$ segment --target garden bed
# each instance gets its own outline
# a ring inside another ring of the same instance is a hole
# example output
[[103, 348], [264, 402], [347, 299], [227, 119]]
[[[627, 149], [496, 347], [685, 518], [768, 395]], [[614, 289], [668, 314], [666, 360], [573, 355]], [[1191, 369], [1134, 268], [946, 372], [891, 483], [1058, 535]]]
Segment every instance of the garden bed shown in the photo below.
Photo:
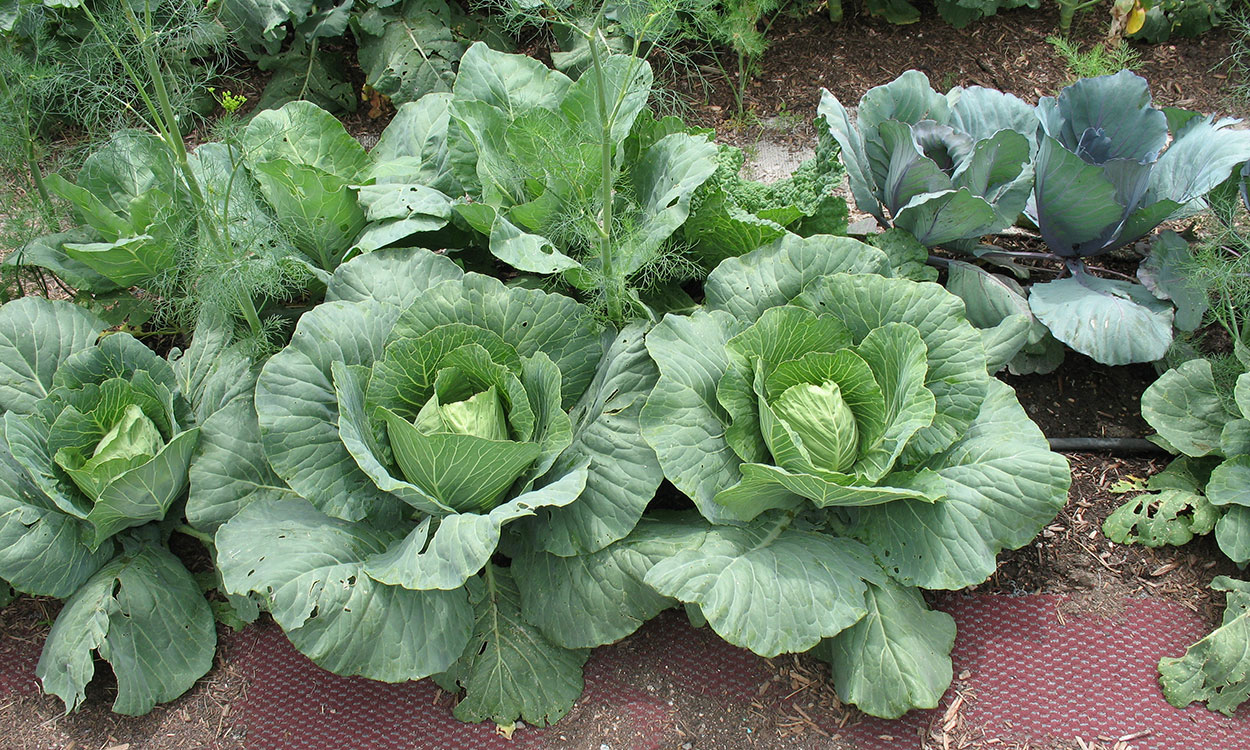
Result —
[[[132, 750], [197, 747], [221, 748], [567, 748], [571, 750], [777, 749], [880, 750], [995, 748], [1022, 750], [1189, 750], [1201, 747], [1250, 748], [1250, 713], [1227, 718], [1198, 704], [1179, 710], [1164, 702], [1155, 677], [1159, 657], [1177, 655], [1218, 623], [1224, 596], [1207, 588], [1213, 576], [1239, 574], [1208, 536], [1178, 549], [1114, 545], [1101, 532], [1102, 521], [1123, 501], [1124, 484], [1156, 473], [1168, 463], [1164, 457], [1067, 454], [1074, 474], [1067, 504], [1034, 542], [999, 557], [998, 570], [988, 581], [967, 591], [925, 594], [930, 605], [953, 616], [959, 628], [953, 658], [956, 678], [936, 709], [913, 711], [895, 722], [869, 717], [841, 703], [829, 685], [829, 667], [812, 657], [786, 655], [767, 660], [727, 644], [707, 628], [692, 628], [678, 610], [668, 611], [619, 643], [597, 649], [586, 666], [586, 690], [569, 714], [550, 729], [462, 724], [450, 714], [456, 698], [428, 681], [391, 685], [329, 674], [295, 651], [269, 616], [237, 633], [220, 626], [216, 665], [188, 694], [139, 718], [121, 717], [107, 710], [117, 692], [106, 664], [100, 660], [84, 706], [66, 717], [59, 699], [39, 693], [33, 675], [37, 655], [62, 604], [47, 598], [23, 598], [0, 611], [0, 748]], [[810, 123], [821, 86], [848, 102], [909, 68], [921, 68], [942, 91], [954, 85], [989, 85], [1030, 101], [1056, 92], [1069, 76], [1045, 38], [1057, 28], [1053, 10], [1012, 11], [959, 31], [927, 15], [918, 26], [902, 27], [863, 17], [835, 26], [821, 16], [778, 20], [757, 76], [746, 89], [748, 110], [737, 114], [723, 85], [694, 98], [694, 116], [747, 149], [800, 150], [812, 144]], [[1056, 374], [1002, 377], [1048, 437], [1142, 437], [1151, 431], [1140, 415], [1140, 394], [1157, 376], [1149, 365], [1110, 368], [1072, 352]], [[1143, 73], [1151, 82], [1157, 103], [1239, 115], [1247, 102], [1227, 99], [1219, 63], [1228, 52], [1228, 35], [1219, 31], [1142, 49]], [[348, 121], [351, 133], [365, 140], [379, 132], [387, 119], [360, 114]], [[1075, 36], [1086, 43], [1098, 37], [1100, 20], [1086, 18]], [[205, 560], [188, 559], [188, 568], [202, 570]]]
[[[1192, 750], [1199, 747], [1250, 747], [1250, 715], [1229, 719], [1196, 704], [1184, 710], [1169, 706], [1158, 692], [1155, 668], [1161, 656], [1176, 656], [1218, 623], [1224, 597], [1206, 587], [1213, 576], [1238, 573], [1207, 537], [1180, 548], [1114, 545], [1101, 534], [1102, 520], [1124, 500], [1111, 490], [1118, 482], [1160, 471], [1166, 460], [1068, 453], [1074, 475], [1068, 503], [1034, 543], [1001, 555], [999, 569], [989, 581], [968, 591], [929, 596], [934, 607], [955, 616], [959, 631], [953, 656], [956, 679], [937, 708], [890, 721], [869, 717], [840, 702], [829, 684], [828, 665], [806, 655], [764, 659], [724, 643], [706, 628], [692, 629], [678, 611], [670, 611], [617, 645], [597, 649], [586, 669], [587, 690], [568, 716], [549, 729], [521, 728], [507, 741], [492, 724], [464, 725], [450, 715], [455, 699], [428, 680], [397, 686], [329, 674], [296, 652], [268, 617], [236, 634], [221, 625], [217, 665], [188, 694], [141, 717], [122, 717], [108, 711], [116, 692], [107, 664], [100, 662], [85, 705], [66, 717], [59, 699], [38, 693], [32, 670], [60, 602], [27, 597], [0, 611], [0, 726], [8, 728], [0, 747], [165, 750], [190, 747], [261, 750], [336, 747], [385, 750], [501, 749], [624, 750], [734, 749], [885, 750], [993, 748], [1008, 750]], [[1059, 400], [1071, 413], [1107, 412], [1096, 388], [1034, 389], [1028, 377], [1014, 384], [1028, 413], [1054, 432], [1074, 434], [1050, 413]], [[1106, 374], [1083, 358], [1072, 357], [1055, 382], [1077, 383]], [[1135, 429], [1136, 413], [1125, 411], [1104, 418], [1113, 433]], [[1126, 401], [1149, 381], [1120, 382]]]
[[899, 721], [876, 720], [840, 703], [828, 684], [828, 668], [810, 657], [763, 659], [725, 644], [706, 629], [692, 630], [677, 611], [664, 615], [621, 643], [597, 650], [587, 666], [587, 691], [567, 717], [549, 729], [519, 728], [508, 742], [490, 725], [464, 725], [450, 715], [453, 698], [427, 681], [396, 686], [328, 674], [294, 651], [276, 626], [266, 621], [233, 635], [224, 630], [217, 666], [185, 696], [140, 718], [119, 717], [106, 709], [113, 697], [107, 676], [97, 679], [78, 713], [64, 717], [58, 699], [36, 694], [31, 672], [56, 602], [29, 599], [0, 612], [5, 672], [0, 677], [0, 723], [7, 727], [5, 748], [105, 748], [128, 744], [132, 750], [197, 747], [241, 748], [515, 748], [586, 750], [676, 750], [683, 747], [838, 750], [907, 750], [927, 748], [1075, 749], [1127, 747], [1143, 750], [1187, 750], [1200, 747], [1241, 747], [1250, 741], [1250, 719], [1228, 719], [1197, 705], [1181, 711], [1163, 702], [1153, 675], [1158, 657], [1176, 655], [1215, 623], [1217, 607], [1204, 585], [1226, 565], [1207, 544], [1153, 551], [1112, 545], [1094, 530], [1118, 500], [1105, 489], [1116, 480], [1151, 469], [1149, 464], [1073, 454], [1074, 488], [1069, 504], [1037, 543], [1005, 556], [998, 574], [974, 592], [937, 596], [935, 604], [955, 617], [960, 631], [953, 656], [957, 678], [937, 710], [912, 712]]

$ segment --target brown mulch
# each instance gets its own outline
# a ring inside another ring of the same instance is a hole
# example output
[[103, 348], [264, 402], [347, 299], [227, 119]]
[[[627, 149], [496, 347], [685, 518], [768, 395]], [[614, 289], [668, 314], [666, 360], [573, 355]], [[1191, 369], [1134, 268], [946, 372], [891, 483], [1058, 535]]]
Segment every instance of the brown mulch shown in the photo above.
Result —
[[[821, 12], [804, 18], [779, 18], [771, 28], [769, 46], [746, 90], [745, 107], [763, 119], [783, 113], [807, 122], [813, 119], [821, 88], [826, 88], [848, 106], [856, 103], [868, 89], [888, 82], [910, 68], [926, 73], [935, 89], [979, 85], [1010, 92], [1034, 104], [1040, 96], [1055, 95], [1071, 78], [1064, 61], [1045, 38], [1058, 34], [1057, 4], [1044, 2], [1038, 10], [1023, 8], [1002, 13], [958, 30], [943, 22], [932, 7], [918, 1], [924, 13], [918, 24], [897, 27], [873, 16], [854, 15], [835, 25]], [[1151, 82], [1156, 106], [1176, 106], [1237, 116], [1250, 115], [1250, 102], [1231, 97], [1224, 63], [1230, 52], [1230, 34], [1218, 28], [1195, 39], [1178, 38], [1161, 45], [1125, 42], [1139, 52], [1142, 65], [1138, 72]], [[696, 113], [719, 130], [736, 128], [735, 109], [731, 85], [710, 75], [705, 88], [686, 85], [693, 101], [708, 100], [695, 106]], [[1069, 37], [1087, 49], [1106, 34], [1106, 14], [1101, 8], [1078, 14]]]

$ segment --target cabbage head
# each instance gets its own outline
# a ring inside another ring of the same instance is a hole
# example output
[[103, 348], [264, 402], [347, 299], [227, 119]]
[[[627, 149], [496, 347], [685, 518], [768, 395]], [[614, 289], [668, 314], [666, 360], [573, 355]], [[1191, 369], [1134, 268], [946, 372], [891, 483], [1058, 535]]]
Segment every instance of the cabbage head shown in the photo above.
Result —
[[119, 685], [114, 711], [139, 715], [184, 693], [211, 666], [215, 645], [214, 619], [196, 581], [166, 546], [171, 523], [181, 515], [170, 510], [186, 493], [190, 463], [200, 435], [199, 421], [249, 388], [250, 360], [226, 347], [226, 336], [206, 333], [170, 363], [124, 332], [101, 335], [107, 325], [83, 308], [64, 302], [25, 297], [0, 307], [0, 562], [0, 576], [20, 592], [67, 599], [48, 637], [36, 672], [45, 690], [62, 698], [70, 711], [80, 703], [94, 671], [94, 651], [111, 663]]
[[593, 552], [629, 534], [662, 478], [657, 460], [639, 432], [638, 413], [658, 374], [647, 355], [641, 326], [607, 332], [582, 304], [560, 295], [505, 285], [490, 277], [464, 272], [444, 255], [411, 249], [370, 252], [340, 267], [327, 288], [327, 301], [302, 317], [289, 345], [263, 365], [252, 408], [244, 405], [205, 424], [203, 457], [192, 474], [188, 518], [214, 537], [225, 587], [235, 594], [259, 594], [296, 647], [328, 670], [393, 682], [435, 676], [448, 688], [468, 690], [456, 713], [465, 720], [524, 721], [540, 725], [563, 715], [581, 692], [585, 650], [554, 646], [523, 618], [508, 558], [529, 547], [565, 556]]
[[840, 146], [851, 191], [860, 210], [872, 214], [880, 224], [908, 230], [926, 247], [955, 243], [962, 247], [983, 236], [1011, 226], [1023, 210], [1033, 184], [1031, 157], [1038, 125], [1031, 108], [1016, 96], [981, 87], [958, 87], [943, 95], [933, 90], [924, 74], [911, 69], [890, 83], [870, 89], [859, 102], [855, 122], [838, 99], [825, 89], [817, 111]]
[[1053, 453], [1008, 386], [988, 376], [983, 336], [967, 322], [962, 302], [936, 284], [891, 277], [883, 254], [846, 237], [785, 242], [722, 262], [706, 281], [706, 306], [688, 315], [668, 315], [647, 334], [647, 347], [662, 373], [642, 412], [643, 435], [656, 450], [667, 479], [692, 499], [698, 511], [648, 517], [623, 541], [573, 562], [538, 553], [523, 558], [522, 592], [554, 615], [544, 632], [554, 633], [561, 605], [571, 600], [589, 614], [554, 636], [567, 645], [593, 645], [622, 637], [662, 609], [681, 603], [696, 622], [706, 621], [723, 639], [764, 656], [811, 650], [831, 663], [838, 695], [876, 716], [895, 717], [914, 707], [934, 707], [950, 681], [954, 621], [928, 609], [920, 589], [958, 589], [982, 582], [995, 571], [997, 552], [1026, 544], [1062, 506], [1071, 479], [1065, 459]]

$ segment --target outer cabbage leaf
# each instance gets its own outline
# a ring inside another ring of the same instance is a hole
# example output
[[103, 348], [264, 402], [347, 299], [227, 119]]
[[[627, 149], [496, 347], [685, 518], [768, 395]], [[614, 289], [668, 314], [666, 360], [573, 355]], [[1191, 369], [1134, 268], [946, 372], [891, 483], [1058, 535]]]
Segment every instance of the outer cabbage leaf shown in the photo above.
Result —
[[1227, 410], [1217, 388], [1209, 360], [1194, 359], [1166, 372], [1147, 388], [1142, 397], [1142, 416], [1168, 443], [1187, 456], [1196, 457], [1219, 453], [1223, 428], [1234, 418]]
[[276, 475], [266, 459], [252, 394], [234, 400], [204, 421], [201, 430], [201, 439], [188, 473], [190, 488], [185, 513], [189, 524], [200, 530], [212, 533], [252, 501], [293, 497], [295, 493]]
[[500, 109], [511, 117], [537, 107], [554, 110], [559, 106], [572, 82], [568, 77], [531, 58], [494, 51], [484, 43], [478, 42], [470, 46], [462, 58], [460, 68], [452, 91], [455, 100], [476, 100]]
[[199, 320], [190, 345], [186, 351], [174, 350], [169, 357], [176, 376], [177, 389], [191, 402], [196, 422], [201, 423], [217, 411], [239, 397], [251, 397], [258, 372], [251, 357], [242, 349], [233, 344], [228, 319], [221, 315], [206, 312]]
[[321, 270], [331, 272], [343, 261], [357, 236], [366, 224], [365, 214], [345, 180], [308, 165], [290, 162], [280, 157], [253, 165], [252, 173], [282, 226], [289, 232], [296, 246]]
[[455, 708], [455, 716], [463, 721], [477, 722], [489, 719], [501, 725], [511, 724], [519, 717], [532, 726], [548, 725], [565, 715], [583, 690], [582, 666], [589, 654], [586, 649], [567, 649], [556, 645], [521, 616], [520, 595], [511, 570], [490, 565], [485, 580], [474, 579], [469, 595], [476, 611], [474, 630], [464, 653], [449, 672], [435, 676], [438, 681], [453, 690], [463, 686], [467, 696]]
[[[359, 100], [358, 90], [351, 81], [348, 67], [344, 58], [320, 53], [321, 49], [301, 34], [294, 37], [287, 48], [280, 53], [259, 57], [257, 67], [272, 74], [256, 104], [257, 111], [274, 110], [294, 101], [306, 100], [330, 112], [350, 113], [355, 111]], [[350, 0], [346, 0], [337, 9], [342, 9]], [[332, 12], [337, 8], [332, 7], [327, 11]]]
[[367, 559], [384, 551], [398, 536], [362, 521], [350, 522], [327, 517], [303, 499], [252, 502], [217, 532], [218, 564], [228, 591], [236, 594], [259, 593], [269, 597], [269, 609], [297, 649], [328, 670], [392, 682], [420, 679], [446, 670], [461, 654], [471, 633], [473, 613], [464, 591], [414, 591], [377, 582], [364, 572]]
[[1103, 532], [1112, 541], [1122, 544], [1140, 543], [1150, 547], [1185, 544], [1195, 536], [1209, 533], [1216, 525], [1219, 513], [1201, 493], [1179, 489], [1167, 489], [1157, 494], [1144, 492], [1112, 512], [1103, 523]]
[[377, 6], [368, 7], [358, 19], [359, 63], [366, 76], [366, 84], [398, 104], [413, 102], [429, 92], [450, 92], [455, 76], [455, 66], [467, 46], [453, 30], [453, 21], [465, 22], [463, 18], [453, 20], [453, 8], [459, 9], [454, 3], [434, 2], [430, 0], [407, 0], [384, 8]]
[[251, 167], [275, 159], [282, 159], [291, 163], [309, 166], [347, 182], [355, 181], [369, 165], [368, 155], [362, 145], [348, 133], [338, 119], [314, 104], [304, 101], [293, 101], [279, 109], [263, 111], [251, 120], [241, 135], [244, 161]]
[[96, 238], [95, 231], [88, 227], [77, 227], [64, 232], [60, 232], [35, 238], [8, 255], [2, 262], [5, 266], [37, 266], [52, 272], [73, 289], [100, 294], [116, 293], [121, 289], [116, 283], [99, 274], [84, 263], [69, 257], [63, 246], [69, 242], [84, 243]]
[[873, 562], [866, 548], [854, 541], [791, 527], [792, 513], [779, 517], [769, 516], [745, 527], [716, 526], [708, 530], [699, 547], [684, 549], [652, 566], [643, 580], [661, 594], [698, 605], [711, 627], [724, 639], [768, 658], [784, 652], [803, 652], [857, 622], [867, 611], [864, 605], [865, 581], [883, 582], [885, 577]]
[[1250, 455], [1242, 454], [1230, 458], [1212, 470], [1210, 480], [1206, 488], [1207, 497], [1213, 505], [1222, 506], [1233, 504], [1250, 507]]
[[1071, 479], [1067, 461], [1060, 455], [1050, 452], [1040, 430], [1027, 417], [1009, 386], [991, 380], [979, 416], [953, 446], [924, 462], [921, 467], [935, 471], [946, 484], [946, 499], [933, 504], [895, 503], [861, 509], [852, 532], [872, 549], [878, 561], [900, 582], [932, 589], [956, 589], [982, 582], [994, 571], [998, 551], [1017, 548], [1030, 541], [1065, 502]]
[[1158, 667], [1164, 695], [1172, 705], [1182, 708], [1197, 700], [1206, 701], [1208, 708], [1231, 716], [1235, 708], [1250, 697], [1250, 683], [1247, 679], [1249, 665], [1245, 645], [1250, 639], [1250, 584], [1219, 575], [1211, 583], [1212, 589], [1229, 592], [1221, 626], [1188, 648], [1184, 656], [1179, 658], [1164, 657]]
[[683, 515], [665, 514], [644, 517], [629, 536], [594, 553], [563, 557], [531, 548], [513, 560], [513, 572], [522, 596], [523, 611], [527, 620], [540, 627], [551, 641], [566, 648], [587, 648], [612, 643], [631, 634], [652, 617], [674, 604], [673, 600], [658, 593], [644, 581], [646, 574], [655, 563], [682, 550], [699, 547], [709, 527], [693, 513]]
[[1010, 366], [1015, 374], [1021, 364], [1014, 359], [1025, 347], [1038, 345], [1048, 334], [1048, 329], [1034, 317], [1024, 291], [1012, 278], [999, 274], [994, 274], [968, 263], [953, 261], [947, 266], [946, 289], [964, 300], [968, 320], [982, 332], [982, 342], [986, 350], [990, 372], [996, 372], [1004, 366]]
[[846, 167], [850, 191], [859, 209], [873, 215], [882, 225], [886, 223], [883, 206], [876, 196], [877, 187], [868, 157], [864, 136], [851, 120], [846, 108], [827, 89], [822, 89], [817, 115], [824, 118], [831, 135], [836, 139], [840, 147], [842, 160]]
[[377, 581], [415, 590], [441, 589], [449, 590], [458, 588], [487, 564], [499, 545], [502, 526], [517, 519], [534, 515], [541, 510], [566, 506], [574, 502], [584, 490], [587, 480], [585, 466], [580, 466], [560, 475], [556, 481], [523, 494], [484, 513], [459, 513], [442, 519], [433, 535], [429, 533], [429, 523], [425, 521], [400, 542], [392, 543], [385, 552], [366, 561], [365, 571]]
[[140, 285], [160, 276], [174, 267], [177, 257], [177, 249], [166, 239], [144, 233], [107, 242], [81, 243], [67, 243], [63, 246], [69, 258], [87, 266], [95, 272], [121, 287]]
[[1032, 285], [1029, 306], [1039, 321], [1046, 325], [1058, 340], [1104, 364], [1115, 365], [1159, 360], [1171, 345], [1174, 311], [1171, 305], [1153, 296], [1142, 286], [1121, 281], [1103, 279], [1081, 272], [1077, 276]]
[[1235, 505], [1229, 507], [1216, 523], [1215, 530], [1216, 539], [1221, 551], [1238, 565], [1243, 565], [1250, 560], [1250, 508]]
[[1209, 306], [1206, 292], [1195, 284], [1184, 273], [1184, 264], [1191, 258], [1189, 243], [1171, 230], [1159, 234], [1152, 245], [1149, 255], [1138, 268], [1137, 277], [1157, 298], [1171, 300], [1176, 306], [1175, 326], [1180, 330], [1193, 331], [1201, 324], [1204, 315]]
[[903, 587], [889, 580], [869, 583], [865, 598], [867, 613], [860, 621], [815, 649], [816, 655], [830, 663], [837, 694], [873, 716], [896, 718], [913, 708], [935, 708], [953, 677], [949, 654], [955, 640], [955, 622], [949, 615], [929, 609], [917, 590]]
[[796, 297], [812, 281], [822, 276], [838, 273], [873, 273], [888, 275], [889, 264], [885, 252], [848, 237], [815, 236], [807, 239], [788, 235], [770, 245], [743, 256], [726, 260], [710, 273], [705, 284], [705, 304], [708, 309], [727, 311], [740, 321], [753, 322], [769, 308], [786, 304]]
[[113, 556], [113, 544], [107, 542], [94, 550], [85, 543], [92, 535], [90, 527], [84, 522], [60, 509], [33, 483], [24, 469], [16, 463], [6, 448], [0, 450], [0, 575], [19, 590], [38, 595], [68, 597]]
[[447, 194], [458, 194], [464, 191], [451, 173], [449, 135], [451, 93], [425, 95], [415, 102], [404, 103], [398, 107], [394, 116], [369, 154], [372, 163], [367, 173], [377, 184], [392, 183], [424, 185]]
[[645, 345], [646, 326], [637, 323], [624, 329], [608, 346], [593, 380], [570, 413], [574, 420], [572, 442], [550, 470], [557, 477], [578, 461], [589, 461], [586, 486], [576, 503], [542, 509], [536, 519], [519, 524], [541, 548], [560, 555], [592, 553], [627, 535], [635, 527], [664, 476], [654, 451], [642, 437], [640, 422], [642, 408], [659, 375]]
[[76, 352], [89, 347], [108, 326], [96, 316], [82, 307], [61, 301], [46, 301], [31, 297], [15, 300], [0, 307], [0, 411], [29, 414], [37, 401], [47, 396], [53, 385], [53, 376], [66, 359]]
[[118, 713], [136, 715], [147, 713], [156, 703], [170, 701], [188, 690], [212, 665], [216, 645], [213, 616], [195, 580], [172, 554], [160, 547], [144, 545], [109, 561], [69, 599], [53, 626], [35, 671], [45, 690], [61, 698], [70, 712], [84, 700], [84, 690], [94, 671], [94, 651], [111, 664], [118, 681], [118, 694], [112, 709]]
[[717, 385], [730, 365], [725, 345], [741, 325], [725, 312], [697, 311], [688, 317], [669, 315], [646, 336], [647, 349], [659, 367], [660, 377], [641, 412], [642, 435], [657, 453], [664, 475], [680, 490], [692, 499], [703, 515], [713, 522], [732, 519], [728, 511], [712, 501], [717, 492], [738, 482], [740, 477], [739, 460], [724, 437], [730, 418], [717, 400]]

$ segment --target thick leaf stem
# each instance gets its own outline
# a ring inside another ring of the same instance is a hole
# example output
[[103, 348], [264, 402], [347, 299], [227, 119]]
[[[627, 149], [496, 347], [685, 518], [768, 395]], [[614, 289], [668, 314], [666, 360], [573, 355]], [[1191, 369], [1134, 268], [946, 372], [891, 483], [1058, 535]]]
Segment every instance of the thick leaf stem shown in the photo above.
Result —
[[29, 126], [28, 109], [25, 99], [19, 105], [8, 83], [8, 76], [0, 69], [0, 94], [13, 108], [22, 110], [17, 118], [23, 142], [24, 153], [31, 179], [42, 201], [41, 210], [45, 223], [52, 229], [58, 228], [52, 210], [52, 201], [43, 179], [34, 148], [34, 138]]
[[614, 177], [611, 135], [613, 116], [609, 113], [605, 90], [606, 79], [598, 43], [599, 29], [604, 11], [602, 7], [590, 30], [590, 50], [594, 72], [598, 81], [597, 95], [601, 121], [600, 145], [601, 199], [601, 222], [598, 241], [601, 270], [603, 276], [602, 289], [609, 319], [617, 323], [621, 316], [621, 301], [618, 290], [614, 253], [611, 236], [614, 190]]
[[795, 519], [797, 510], [789, 510], [782, 515], [770, 530], [766, 536], [756, 545], [756, 549], [767, 547], [779, 537], [784, 531], [788, 529]]
[[173, 528], [177, 532], [196, 539], [212, 550], [214, 543], [214, 536], [198, 530], [184, 523], [180, 523]]

